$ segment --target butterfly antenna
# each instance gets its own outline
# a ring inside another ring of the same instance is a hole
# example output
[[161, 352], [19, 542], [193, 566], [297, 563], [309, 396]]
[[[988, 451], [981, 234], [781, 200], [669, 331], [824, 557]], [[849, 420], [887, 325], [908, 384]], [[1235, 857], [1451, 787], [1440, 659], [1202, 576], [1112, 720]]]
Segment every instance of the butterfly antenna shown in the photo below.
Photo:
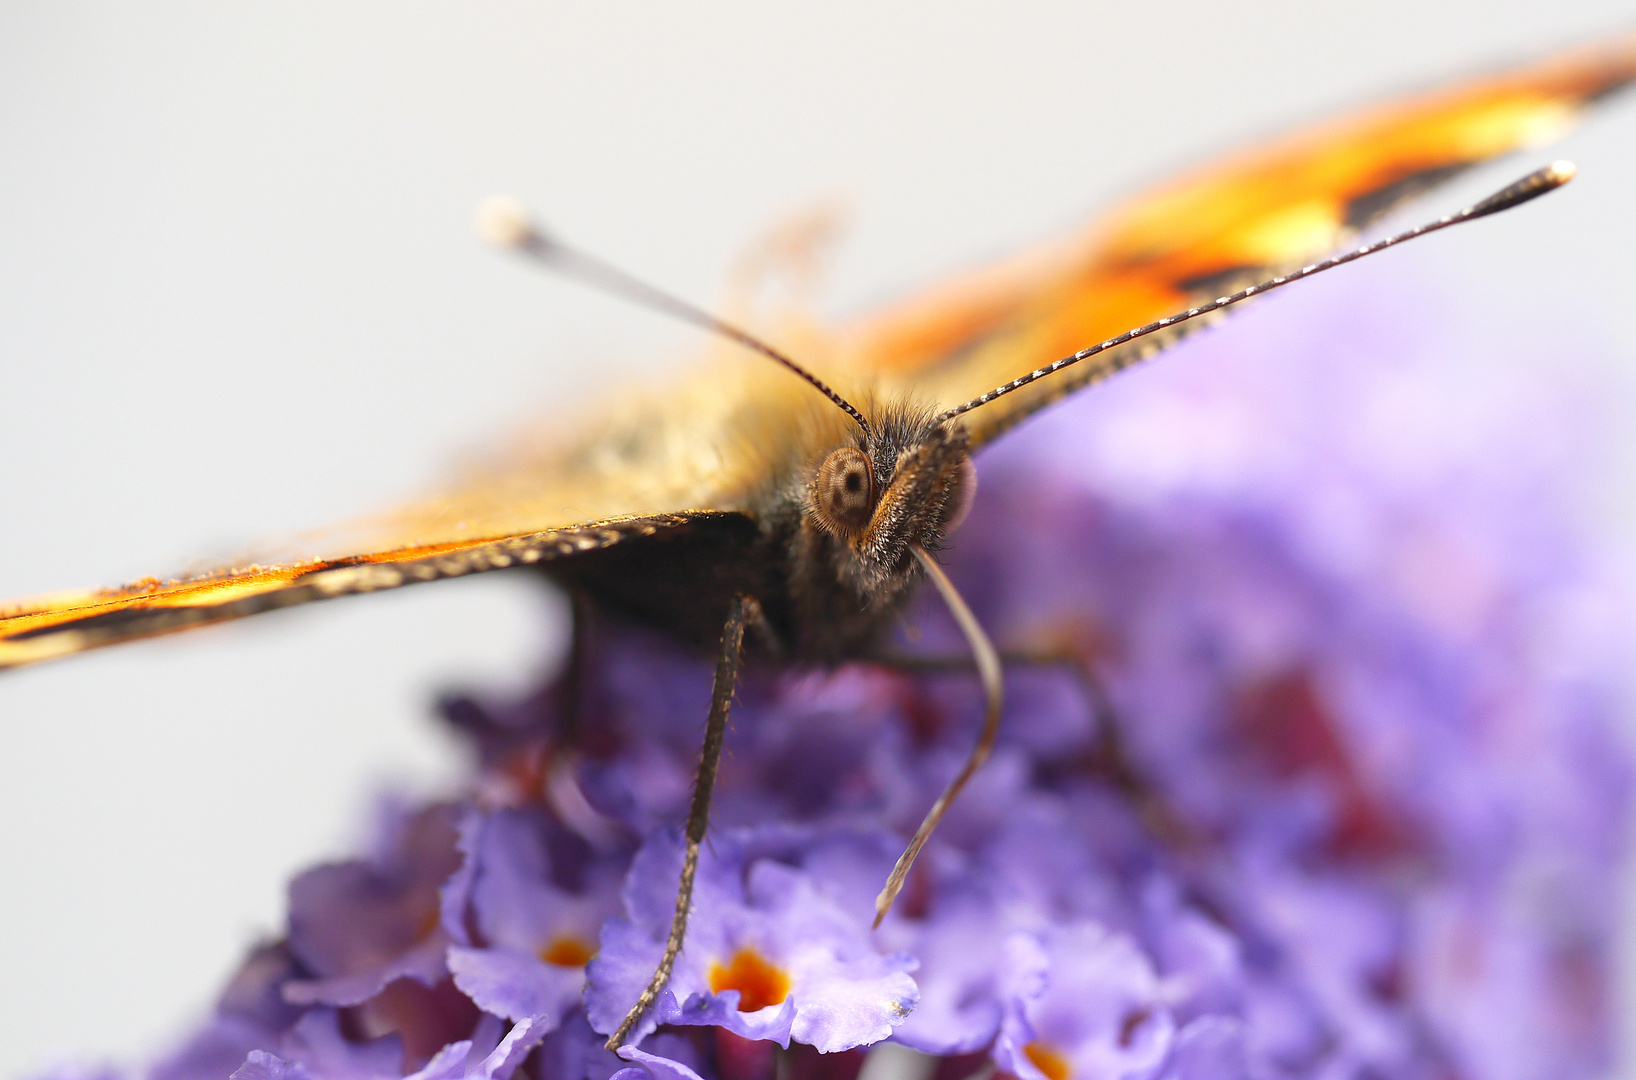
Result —
[[1532, 173], [1465, 209], [1419, 226], [1288, 273], [1254, 284], [1240, 291], [1182, 311], [1128, 331], [1035, 370], [936, 416], [933, 423], [945, 422], [1097, 354], [1238, 303], [1242, 301], [1379, 252], [1399, 244], [1450, 227], [1516, 207], [1569, 182], [1577, 171], [1571, 162], [1557, 161]]
[[552, 269], [604, 291], [730, 339], [778, 363], [806, 381], [858, 423], [865, 435], [873, 435], [871, 426], [860, 411], [811, 372], [781, 352], [742, 329], [653, 286], [588, 253], [580, 251], [541, 231], [521, 205], [506, 197], [494, 197], [479, 206], [476, 216], [477, 232], [490, 243], [521, 252]]

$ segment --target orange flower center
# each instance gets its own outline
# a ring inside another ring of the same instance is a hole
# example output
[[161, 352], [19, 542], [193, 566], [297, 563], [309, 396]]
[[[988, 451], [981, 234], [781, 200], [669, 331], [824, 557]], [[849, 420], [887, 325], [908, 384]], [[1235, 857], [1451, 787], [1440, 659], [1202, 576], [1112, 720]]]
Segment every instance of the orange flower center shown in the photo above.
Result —
[[736, 989], [740, 993], [739, 1012], [750, 1012], [781, 1003], [787, 997], [791, 984], [787, 974], [761, 956], [754, 948], [747, 947], [739, 950], [726, 965], [714, 960], [709, 969], [709, 984], [713, 993]]
[[1024, 1054], [1048, 1080], [1070, 1080], [1072, 1070], [1067, 1060], [1059, 1053], [1049, 1046], [1036, 1040], [1025, 1045], [1023, 1049]]
[[537, 955], [544, 963], [565, 968], [583, 967], [593, 956], [595, 950], [579, 939], [570, 935], [558, 935], [541, 947]]

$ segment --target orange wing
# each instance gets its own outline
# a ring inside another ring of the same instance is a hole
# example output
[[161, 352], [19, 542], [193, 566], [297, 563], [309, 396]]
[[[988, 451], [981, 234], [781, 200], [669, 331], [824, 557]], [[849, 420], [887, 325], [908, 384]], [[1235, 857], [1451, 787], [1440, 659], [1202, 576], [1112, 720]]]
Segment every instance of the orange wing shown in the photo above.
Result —
[[[810, 339], [810, 352], [851, 378], [861, 396], [907, 393], [941, 407], [957, 404], [1059, 356], [1185, 306], [1200, 289], [1214, 296], [1234, 281], [1318, 257], [1399, 201], [1475, 163], [1556, 136], [1590, 101], [1636, 77], [1636, 35], [1502, 74], [1352, 114], [1208, 165], [1121, 206], [1066, 241], [1028, 252], [992, 269], [952, 281], [829, 339]], [[838, 414], [785, 373], [727, 350], [707, 376], [619, 401], [568, 437], [513, 448], [493, 466], [420, 503], [324, 536], [309, 537], [287, 555], [178, 580], [141, 582], [115, 590], [55, 595], [0, 608], [0, 668], [313, 600], [514, 565], [572, 557], [575, 553], [748, 514], [756, 492], [773, 474], [837, 439]], [[1128, 346], [967, 415], [975, 445], [981, 445], [1039, 407], [1131, 361]]]
[[179, 631], [307, 602], [503, 568], [549, 562], [640, 537], [673, 535], [732, 514], [703, 513], [630, 517], [485, 541], [409, 547], [391, 551], [278, 565], [241, 567], [181, 580], [150, 579], [110, 590], [51, 594], [0, 611], [0, 669], [51, 659], [105, 645]]
[[[1112, 209], [1073, 237], [1018, 256], [1005, 264], [948, 282], [857, 326], [837, 350], [854, 368], [886, 374], [946, 405], [958, 404], [1062, 356], [1211, 297], [1326, 255], [1392, 207], [1475, 164], [1559, 137], [1589, 103], [1636, 78], [1636, 35], [1628, 35], [1522, 67], [1341, 116], [1208, 164]], [[975, 446], [984, 444], [1039, 407], [1130, 363], [1132, 347], [1151, 353], [1169, 342], [1149, 342], [1116, 350], [967, 415]]]

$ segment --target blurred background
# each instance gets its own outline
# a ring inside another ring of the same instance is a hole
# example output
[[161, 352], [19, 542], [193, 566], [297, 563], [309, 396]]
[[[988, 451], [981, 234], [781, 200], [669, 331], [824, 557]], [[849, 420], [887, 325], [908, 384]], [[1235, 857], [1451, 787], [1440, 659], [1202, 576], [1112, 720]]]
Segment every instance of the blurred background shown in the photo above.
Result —
[[[826, 280], [824, 311], [841, 317], [1080, 221], [1090, 210], [1203, 156], [1327, 112], [1630, 25], [1629, 0], [1313, 3], [764, 4], [359, 4], [328, 2], [269, 6], [12, 3], [0, 12], [0, 598], [163, 573], [254, 539], [357, 514], [418, 490], [469, 447], [542, 408], [571, 415], [577, 403], [685, 363], [700, 344], [693, 332], [535, 273], [472, 239], [471, 208], [497, 190], [517, 195], [581, 245], [694, 300], [711, 305], [734, 258], [768, 228], [820, 203], [845, 207], [850, 225]], [[504, 574], [287, 613], [0, 678], [0, 1012], [0, 1076], [68, 1059], [141, 1059], [207, 1005], [248, 942], [280, 928], [284, 881], [295, 868], [351, 850], [368, 800], [391, 784], [431, 790], [458, 765], [428, 708], [439, 687], [519, 685], [550, 663], [562, 640], [562, 602], [532, 581]], [[1558, 151], [1583, 169], [1572, 189], [1527, 209], [1387, 257], [1486, 303], [1500, 326], [1580, 325], [1615, 364], [1636, 358], [1628, 295], [1636, 279], [1636, 96], [1611, 104]], [[1610, 536], [1636, 536], [1636, 502], [1612, 484], [1595, 505]], [[1424, 207], [1443, 210], [1521, 171], [1507, 163]]]

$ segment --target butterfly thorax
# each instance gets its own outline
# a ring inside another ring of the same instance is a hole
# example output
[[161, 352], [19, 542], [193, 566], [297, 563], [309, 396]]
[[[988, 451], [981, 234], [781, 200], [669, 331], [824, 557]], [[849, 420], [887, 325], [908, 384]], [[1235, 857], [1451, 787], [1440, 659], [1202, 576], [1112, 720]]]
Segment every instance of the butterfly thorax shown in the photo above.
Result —
[[870, 430], [830, 431], [811, 438], [797, 452], [786, 454], [767, 482], [735, 513], [699, 516], [687, 525], [637, 543], [621, 544], [550, 568], [553, 575], [619, 614], [656, 627], [701, 648], [714, 648], [729, 602], [738, 592], [754, 596], [765, 614], [767, 633], [749, 640], [786, 660], [832, 663], [870, 651], [910, 596], [919, 574], [912, 546], [935, 551], [964, 514], [975, 486], [965, 429], [958, 423], [933, 424], [931, 409], [900, 404], [870, 410]]

